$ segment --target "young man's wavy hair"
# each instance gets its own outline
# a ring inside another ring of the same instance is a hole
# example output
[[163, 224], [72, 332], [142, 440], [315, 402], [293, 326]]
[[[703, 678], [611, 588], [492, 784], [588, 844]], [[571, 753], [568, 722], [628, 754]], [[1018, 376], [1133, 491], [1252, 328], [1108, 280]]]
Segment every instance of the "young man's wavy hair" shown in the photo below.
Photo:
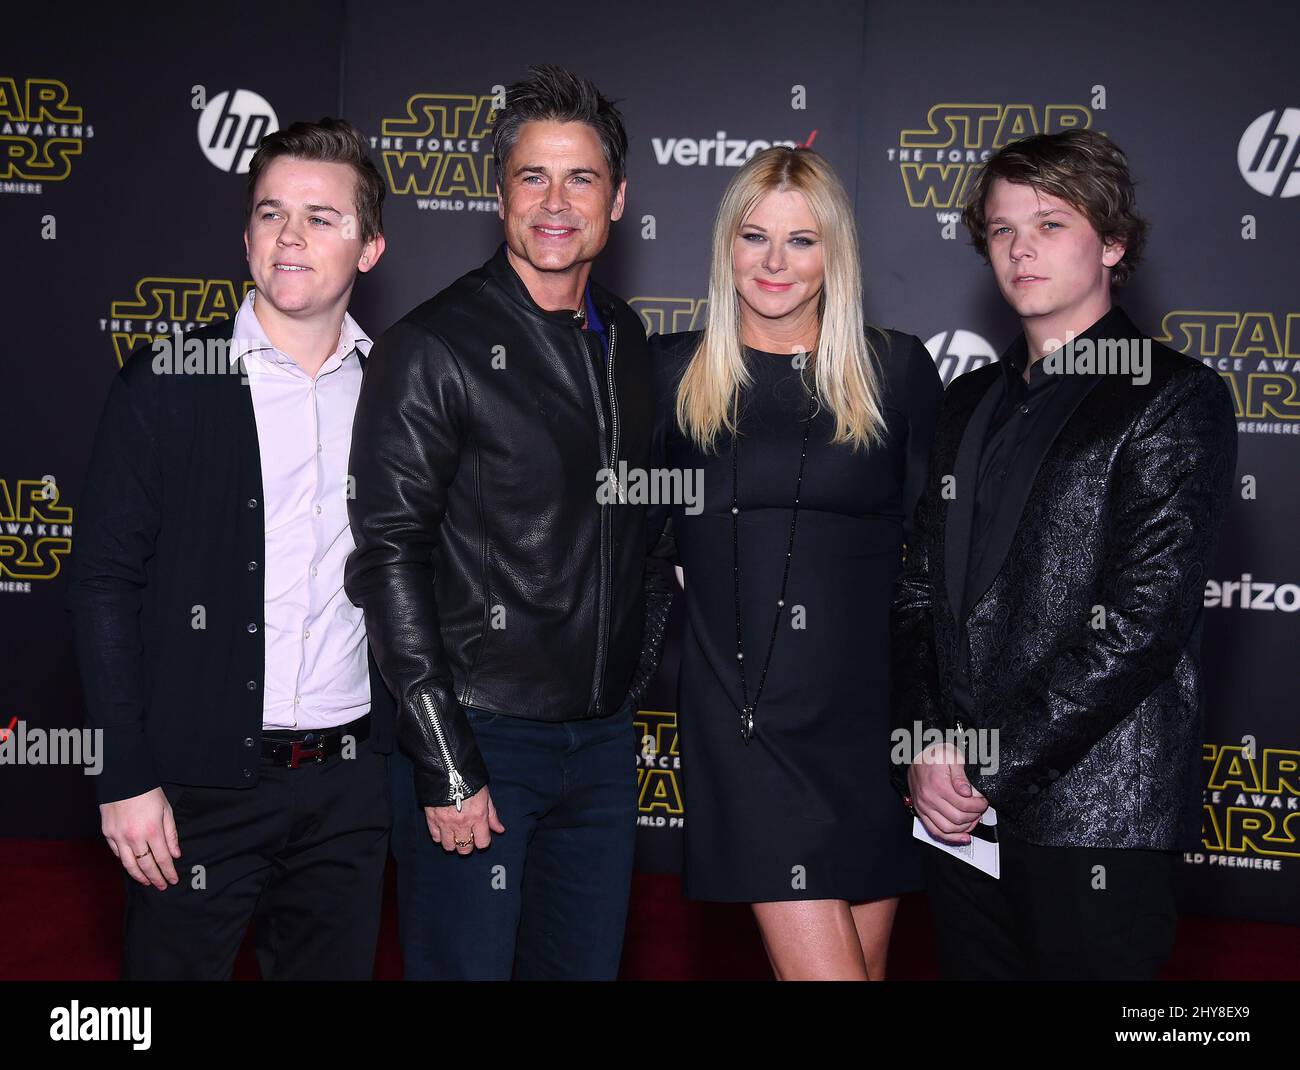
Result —
[[703, 450], [713, 450], [719, 433], [735, 433], [741, 392], [753, 382], [744, 360], [739, 297], [734, 273], [733, 245], [743, 223], [762, 198], [772, 191], [793, 190], [803, 194], [824, 244], [824, 279], [819, 304], [819, 338], [810, 360], [818, 400], [835, 418], [834, 442], [865, 448], [883, 440], [884, 420], [876, 358], [866, 333], [857, 229], [850, 199], [827, 161], [811, 149], [776, 146], [756, 153], [734, 176], [724, 192], [714, 224], [707, 319], [701, 340], [683, 375], [676, 398], [677, 425]]
[[355, 201], [357, 212], [357, 231], [363, 244], [383, 233], [382, 205], [386, 192], [385, 182], [368, 155], [368, 147], [361, 131], [346, 120], [325, 117], [316, 122], [300, 121], [268, 135], [261, 140], [249, 165], [245, 219], [251, 219], [256, 185], [261, 174], [274, 159], [286, 157], [318, 162], [341, 163], [352, 167], [356, 176]]
[[1149, 225], [1136, 211], [1135, 187], [1124, 152], [1108, 137], [1096, 131], [1083, 129], [1027, 137], [1002, 147], [981, 169], [964, 205], [962, 216], [976, 250], [988, 260], [987, 224], [985, 205], [989, 190], [997, 178], [1028, 186], [1062, 199], [1083, 213], [1104, 243], [1116, 241], [1124, 245], [1124, 256], [1111, 270], [1111, 285], [1121, 286], [1129, 280], [1141, 260]]

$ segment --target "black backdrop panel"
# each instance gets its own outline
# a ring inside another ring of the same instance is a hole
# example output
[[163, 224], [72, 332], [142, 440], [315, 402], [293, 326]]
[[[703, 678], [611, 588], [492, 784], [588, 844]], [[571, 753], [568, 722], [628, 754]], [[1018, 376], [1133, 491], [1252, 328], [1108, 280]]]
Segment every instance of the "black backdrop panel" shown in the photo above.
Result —
[[[6, 410], [0, 437], [0, 726], [79, 727], [82, 705], [63, 602], [68, 551], [97, 412], [122, 354], [147, 336], [229, 315], [248, 282], [241, 244], [246, 148], [271, 125], [341, 113], [362, 127], [389, 182], [386, 259], [356, 287], [353, 312], [375, 337], [407, 310], [489, 256], [499, 240], [490, 134], [492, 97], [534, 62], [564, 63], [590, 76], [622, 106], [631, 139], [627, 207], [596, 274], [633, 303], [652, 332], [696, 325], [705, 295], [711, 222], [722, 189], [741, 159], [772, 142], [810, 143], [832, 162], [857, 203], [869, 316], [924, 338], [945, 379], [996, 358], [1018, 329], [955, 220], [956, 199], [986, 154], [1015, 135], [1082, 124], [1109, 132], [1129, 154], [1152, 231], [1145, 264], [1120, 299], [1140, 326], [1220, 370], [1238, 398], [1242, 495], [1234, 501], [1208, 585], [1204, 653], [1207, 683], [1205, 847], [1186, 862], [1186, 902], [1208, 913], [1300, 922], [1300, 746], [1292, 661], [1300, 618], [1295, 451], [1300, 431], [1300, 314], [1294, 267], [1300, 194], [1300, 87], [1292, 53], [1300, 23], [1296, 8], [1261, 2], [1180, 4], [1175, 18], [1156, 5], [1097, 3], [1086, 12], [1028, 3], [801, 3], [796, 13], [739, 3], [608, 4], [586, 22], [531, 5], [503, 4], [477, 19], [398, 0], [229, 6], [209, 12], [145, 3], [52, 30], [46, 20], [16, 10], [0, 47], [0, 222], [5, 242]], [[684, 821], [674, 699], [679, 605], [660, 672], [640, 712], [641, 867], [676, 870]], [[0, 765], [0, 833], [28, 837], [94, 835], [98, 825], [88, 778], [76, 767]]]

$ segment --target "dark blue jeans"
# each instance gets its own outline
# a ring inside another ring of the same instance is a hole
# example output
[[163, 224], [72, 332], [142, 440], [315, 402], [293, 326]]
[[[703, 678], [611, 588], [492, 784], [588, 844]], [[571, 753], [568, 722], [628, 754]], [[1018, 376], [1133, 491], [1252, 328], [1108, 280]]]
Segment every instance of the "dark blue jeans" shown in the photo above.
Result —
[[393, 826], [392, 849], [396, 859], [400, 930], [406, 979], [510, 979], [513, 971], [519, 979], [615, 980], [621, 955], [634, 855], [637, 803], [634, 731], [630, 706], [607, 718], [553, 723], [465, 710], [490, 774], [488, 789], [505, 832], [493, 835], [489, 848], [462, 855], [433, 842], [415, 795], [410, 760], [396, 750], [392, 756]]

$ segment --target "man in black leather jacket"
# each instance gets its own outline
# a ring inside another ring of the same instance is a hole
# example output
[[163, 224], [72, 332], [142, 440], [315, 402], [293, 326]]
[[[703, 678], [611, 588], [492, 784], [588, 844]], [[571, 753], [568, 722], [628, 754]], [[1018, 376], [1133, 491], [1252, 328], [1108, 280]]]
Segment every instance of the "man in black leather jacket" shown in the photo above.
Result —
[[[944, 395], [929, 470], [895, 603], [893, 656], [896, 735], [921, 727], [911, 766], [895, 765], [896, 778], [928, 834], [947, 843], [969, 844], [988, 807], [995, 813], [1001, 875], [996, 879], [936, 848], [924, 852], [944, 974], [957, 978], [1152, 979], [1171, 949], [1176, 919], [1172, 884], [1180, 850], [1196, 843], [1201, 802], [1202, 693], [1199, 656], [1204, 582], [1235, 472], [1236, 428], [1229, 392], [1214, 370], [1144, 337], [1111, 299], [1111, 285], [1124, 283], [1140, 259], [1146, 225], [1135, 213], [1132, 182], [1121, 150], [1095, 131], [1072, 131], [1015, 142], [990, 159], [965, 209], [965, 221], [1025, 331], [999, 361], [958, 378]], [[962, 737], [931, 743], [933, 729], [963, 732]]]
[[631, 876], [637, 810], [632, 705], [654, 668], [668, 595], [643, 595], [646, 555], [643, 506], [629, 503], [615, 473], [648, 466], [652, 415], [644, 328], [627, 304], [589, 280], [590, 270], [624, 204], [626, 137], [618, 112], [591, 83], [559, 68], [536, 67], [530, 80], [513, 85], [493, 130], [505, 243], [493, 257], [397, 322], [374, 348], [356, 418], [351, 465], [356, 487], [350, 514], [357, 546], [348, 563], [347, 591], [363, 607], [376, 659], [399, 704], [398, 740], [409, 761], [394, 755], [394, 852], [397, 859], [402, 940], [407, 978], [532, 978], [611, 978], [617, 975]]

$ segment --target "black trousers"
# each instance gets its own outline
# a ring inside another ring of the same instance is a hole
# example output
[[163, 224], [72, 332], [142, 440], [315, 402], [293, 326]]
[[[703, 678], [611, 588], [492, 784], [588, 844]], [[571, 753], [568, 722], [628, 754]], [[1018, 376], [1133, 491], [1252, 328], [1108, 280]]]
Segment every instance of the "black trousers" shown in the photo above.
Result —
[[256, 952], [264, 979], [367, 980], [373, 975], [390, 826], [387, 758], [361, 743], [352, 759], [336, 754], [319, 764], [308, 762], [292, 770], [262, 761], [260, 781], [249, 790], [163, 784], [176, 819], [182, 857], [174, 861], [179, 883], [162, 891], [127, 878], [123, 980], [228, 979], [250, 921], [256, 924]]
[[996, 880], [940, 850], [923, 847], [925, 872], [937, 936], [942, 975], [952, 980], [1153, 980], [1171, 951], [1176, 927], [1176, 906], [1173, 884], [1179, 853], [1172, 851], [1039, 846], [1009, 835], [1004, 827], [1000, 828], [1000, 879]]

